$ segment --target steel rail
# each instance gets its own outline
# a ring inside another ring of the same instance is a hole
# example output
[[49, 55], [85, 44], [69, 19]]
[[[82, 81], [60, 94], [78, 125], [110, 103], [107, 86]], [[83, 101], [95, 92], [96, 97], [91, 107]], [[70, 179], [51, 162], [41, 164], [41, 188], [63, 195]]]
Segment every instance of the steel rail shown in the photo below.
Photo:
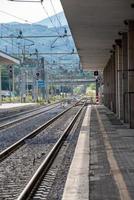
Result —
[[44, 108], [46, 108], [53, 105], [60, 103], [60, 102], [61, 101], [57, 102], [43, 106], [28, 110], [29, 111], [22, 111], [18, 110], [16, 114], [8, 115], [10, 116], [3, 117], [0, 119], [0, 123], [5, 120], [7, 120], [11, 118], [23, 115], [34, 112], [38, 110], [40, 110]]
[[54, 160], [63, 144], [68, 135], [76, 122], [78, 117], [80, 114], [85, 105], [85, 102], [82, 107], [79, 110], [63, 133], [49, 153], [45, 159], [39, 167], [31, 179], [26, 186], [17, 199], [18, 200], [29, 200], [33, 194], [34, 192], [35, 194], [36, 189], [40, 183], [42, 179], [48, 171]]
[[58, 119], [68, 111], [73, 108], [73, 107], [77, 105], [78, 102], [76, 103], [65, 110], [54, 117], [48, 121], [44, 124], [40, 126], [33, 131], [28, 134], [13, 144], [1, 152], [0, 153], [0, 162], [1, 162], [5, 159], [15, 151], [19, 148], [24, 145], [26, 140], [28, 139], [32, 139], [34, 137], [50, 125]]
[[[44, 111], [40, 111], [33, 114], [32, 113], [26, 116], [20, 118], [12, 121], [10, 122], [8, 122], [4, 124], [0, 125], [0, 130], [8, 127], [12, 125], [23, 121], [31, 117], [34, 117], [40, 114], [48, 111], [53, 109], [57, 107], [58, 105], [54, 107], [53, 107], [49, 109], [49, 108], [48, 109]], [[8, 118], [7, 116], [7, 119], [13, 118], [11, 117], [15, 117], [13, 116], [12, 116]], [[47, 106], [46, 107], [46, 108], [49, 107], [49, 105]], [[41, 109], [43, 108], [39, 108], [39, 110]], [[34, 112], [37, 110], [32, 111]], [[27, 112], [30, 113], [30, 111]], [[18, 114], [14, 115], [17, 116], [17, 115]], [[53, 105], [55, 104], [50, 104]], [[26, 114], [28, 113], [23, 113]]]
[[[12, 114], [8, 116], [0, 118], [0, 123], [4, 121], [8, 120], [15, 117], [23, 115], [37, 111], [37, 110], [41, 110], [42, 108], [46, 108], [50, 105], [36, 108], [26, 111], [22, 111], [20, 110], [16, 111], [17, 113], [16, 114]], [[7, 114], [8, 114], [8, 113], [7, 112]], [[10, 113], [9, 112], [9, 114], [10, 114]]]

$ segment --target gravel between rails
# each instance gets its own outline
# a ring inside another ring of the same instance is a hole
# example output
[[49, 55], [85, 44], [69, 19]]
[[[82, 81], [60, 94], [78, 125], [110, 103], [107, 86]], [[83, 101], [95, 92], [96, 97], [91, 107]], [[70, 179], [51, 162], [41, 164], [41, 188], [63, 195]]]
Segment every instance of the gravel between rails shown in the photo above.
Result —
[[50, 126], [44, 131], [43, 131], [33, 139], [26, 141], [25, 145], [19, 149], [8, 158], [1, 163], [0, 170], [0, 195], [1, 199], [6, 200], [15, 200], [32, 176], [46, 156], [47, 154], [53, 146], [72, 119], [77, 112], [80, 106], [76, 106], [78, 107], [75, 107], [64, 115], [53, 124]]
[[17, 124], [4, 130], [0, 130], [0, 151], [2, 151], [20, 139], [25, 136], [30, 132], [32, 131], [49, 120], [50, 119], [55, 116], [59, 113], [63, 111], [66, 108], [60, 107], [59, 107], [52, 110], [46, 112], [37, 116], [30, 118], [27, 120]]

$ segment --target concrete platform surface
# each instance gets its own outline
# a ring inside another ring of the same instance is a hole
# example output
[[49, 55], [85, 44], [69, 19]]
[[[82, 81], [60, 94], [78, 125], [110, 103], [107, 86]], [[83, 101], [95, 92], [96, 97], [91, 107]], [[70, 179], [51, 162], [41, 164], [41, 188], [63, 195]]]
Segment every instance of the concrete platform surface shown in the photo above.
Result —
[[1, 104], [0, 105], [0, 109], [7, 109], [19, 107], [27, 106], [32, 105], [36, 105], [36, 103], [3, 103]]
[[62, 200], [134, 200], [134, 129], [130, 129], [125, 125], [109, 110], [105, 107], [99, 105], [97, 106], [88, 107], [85, 116], [80, 133], [77, 144], [73, 159], [71, 164], [69, 172], [65, 186], [63, 195]]
[[88, 106], [83, 122], [78, 140], [76, 148], [72, 162], [67, 179], [65, 186], [65, 187], [62, 200], [88, 200], [89, 198], [89, 180], [88, 176], [89, 172], [89, 125], [91, 108], [92, 107]]

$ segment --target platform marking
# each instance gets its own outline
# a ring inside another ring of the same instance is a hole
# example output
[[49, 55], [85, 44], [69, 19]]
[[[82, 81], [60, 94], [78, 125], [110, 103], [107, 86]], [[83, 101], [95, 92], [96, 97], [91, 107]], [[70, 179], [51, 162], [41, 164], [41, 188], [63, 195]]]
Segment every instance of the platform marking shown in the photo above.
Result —
[[[125, 181], [119, 167], [117, 162], [114, 156], [114, 155], [111, 144], [110, 145], [109, 139], [104, 126], [102, 121], [100, 117], [100, 115], [96, 107], [95, 107], [97, 115], [98, 121], [100, 126], [100, 130], [103, 136], [104, 142], [104, 144], [106, 148], [107, 158], [110, 165], [112, 175], [113, 175], [115, 181], [120, 195], [120, 199], [123, 200], [131, 200], [131, 198], [128, 191]], [[114, 173], [114, 172], [118, 172], [119, 173]]]
[[88, 106], [82, 125], [78, 139], [77, 145], [75, 151], [71, 165], [69, 171], [65, 186], [63, 195], [62, 200], [89, 200], [89, 150], [90, 152], [89, 145], [89, 127], [91, 110], [91, 106]]

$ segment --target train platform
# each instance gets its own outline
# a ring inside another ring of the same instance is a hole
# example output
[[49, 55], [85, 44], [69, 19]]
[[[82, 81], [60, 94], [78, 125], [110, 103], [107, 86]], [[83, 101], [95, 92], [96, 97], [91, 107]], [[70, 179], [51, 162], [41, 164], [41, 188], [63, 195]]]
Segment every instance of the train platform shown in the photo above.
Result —
[[101, 105], [93, 106], [88, 106], [78, 140], [76, 148], [72, 162], [69, 171], [64, 190], [62, 200], [134, 200], [134, 129], [130, 129], [125, 125], [109, 110], [105, 106]]
[[0, 105], [0, 110], [7, 109], [15, 108], [27, 106], [32, 106], [37, 104], [35, 103], [3, 103], [1, 104]]

